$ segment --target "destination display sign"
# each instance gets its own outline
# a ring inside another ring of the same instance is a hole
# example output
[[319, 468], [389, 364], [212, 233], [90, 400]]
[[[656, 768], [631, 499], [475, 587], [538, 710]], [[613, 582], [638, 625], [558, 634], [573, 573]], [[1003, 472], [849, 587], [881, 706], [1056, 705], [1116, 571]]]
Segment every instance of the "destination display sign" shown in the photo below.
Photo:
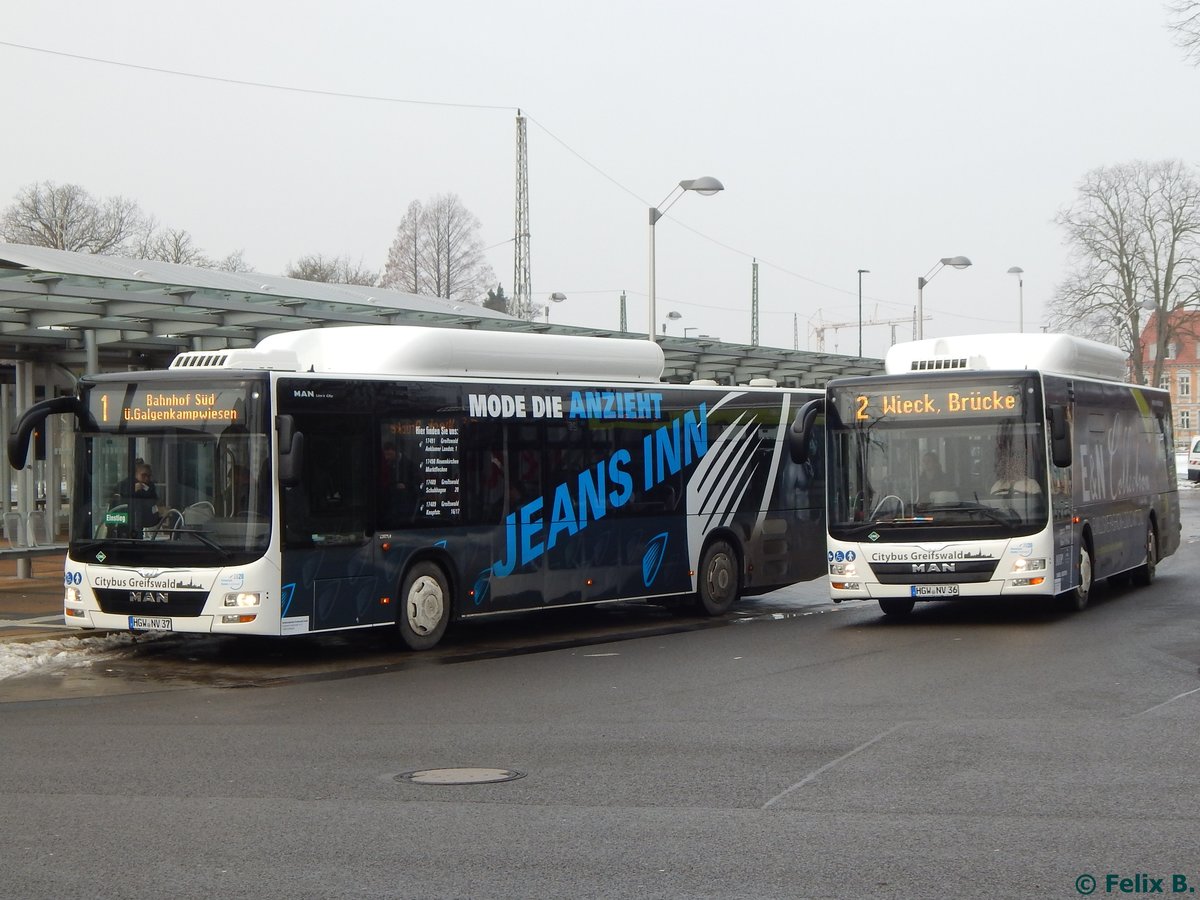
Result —
[[896, 422], [914, 420], [957, 420], [988, 417], [1020, 417], [1024, 409], [1023, 384], [980, 385], [976, 384], [953, 385], [943, 384], [899, 388], [894, 384], [865, 389], [861, 386], [836, 392], [835, 404], [842, 422], [848, 426], [880, 421]]
[[165, 386], [142, 386], [128, 383], [113, 386], [97, 385], [88, 394], [88, 410], [101, 429], [127, 430], [181, 427], [205, 428], [209, 426], [225, 427], [234, 424], [245, 424], [247, 394], [244, 385], [196, 388]]
[[452, 417], [415, 420], [389, 425], [388, 432], [401, 446], [410, 451], [415, 470], [409, 474], [415, 478], [415, 490], [416, 516], [426, 519], [456, 519], [461, 517], [461, 488], [458, 420]]

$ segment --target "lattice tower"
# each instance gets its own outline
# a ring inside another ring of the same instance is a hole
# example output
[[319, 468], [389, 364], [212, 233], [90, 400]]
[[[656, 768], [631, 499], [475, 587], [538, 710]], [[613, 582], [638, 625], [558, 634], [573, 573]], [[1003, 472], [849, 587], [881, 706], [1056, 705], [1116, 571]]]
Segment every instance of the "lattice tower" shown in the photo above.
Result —
[[759, 288], [758, 265], [755, 258], [752, 263], [751, 332], [751, 345], [756, 347], [759, 346]]
[[526, 121], [518, 108], [516, 122], [516, 179], [513, 295], [510, 302], [510, 313], [524, 319], [532, 321], [533, 311], [530, 263], [530, 249], [528, 163], [526, 133]]

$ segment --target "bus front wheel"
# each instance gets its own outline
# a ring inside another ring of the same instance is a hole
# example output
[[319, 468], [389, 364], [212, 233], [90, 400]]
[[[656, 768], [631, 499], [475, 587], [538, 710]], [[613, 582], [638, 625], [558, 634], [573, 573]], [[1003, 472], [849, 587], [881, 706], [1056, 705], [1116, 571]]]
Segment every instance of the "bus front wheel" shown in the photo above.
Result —
[[1152, 584], [1156, 576], [1157, 547], [1156, 538], [1153, 526], [1148, 524], [1145, 543], [1146, 553], [1146, 562], [1132, 571], [1132, 581], [1139, 586], [1148, 586]]
[[448, 581], [442, 569], [433, 562], [418, 562], [407, 573], [402, 586], [400, 598], [402, 604], [398, 618], [398, 628], [401, 639], [408, 648], [418, 651], [430, 649], [440, 641], [449, 623], [451, 604], [451, 596]]
[[738, 597], [739, 591], [738, 559], [734, 549], [727, 541], [717, 540], [707, 547], [701, 560], [696, 598], [696, 606], [704, 615], [717, 616], [725, 614], [732, 606]]
[[1087, 544], [1082, 544], [1080, 548], [1079, 561], [1079, 580], [1077, 586], [1060, 596], [1062, 607], [1068, 611], [1081, 611], [1087, 606], [1093, 581], [1092, 558], [1090, 549]]

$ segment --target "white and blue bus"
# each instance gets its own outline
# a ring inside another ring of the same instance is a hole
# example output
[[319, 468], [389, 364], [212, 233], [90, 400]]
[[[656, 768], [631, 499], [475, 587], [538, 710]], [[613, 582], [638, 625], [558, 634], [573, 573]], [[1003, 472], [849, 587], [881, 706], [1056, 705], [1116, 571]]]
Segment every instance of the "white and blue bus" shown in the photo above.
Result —
[[757, 386], [676, 385], [662, 382], [663, 351], [651, 341], [390, 326], [311, 329], [268, 337], [255, 348], [181, 353], [167, 370], [84, 376], [74, 396], [48, 400], [26, 411], [8, 444], [11, 464], [25, 466], [30, 435], [49, 414], [74, 414], [76, 436], [70, 539], [66, 565], [65, 621], [81, 628], [282, 636], [392, 625], [414, 650], [433, 647], [453, 619], [618, 600], [689, 601], [707, 615], [722, 615], [738, 599], [825, 574], [820, 447], [800, 465], [786, 451], [788, 427], [800, 405], [820, 392]]
[[894, 345], [887, 355], [883, 375], [830, 380], [824, 399], [805, 407], [794, 426], [795, 458], [804, 459], [811, 425], [825, 412], [828, 574], [832, 600], [875, 599], [887, 615], [907, 615], [917, 602], [990, 596], [1056, 598], [1068, 608], [1083, 609], [1096, 578], [1151, 583], [1157, 562], [1180, 546], [1180, 522], [1169, 393], [1125, 382], [1126, 358], [1117, 348], [1061, 334], [1012, 334], [939, 338]]

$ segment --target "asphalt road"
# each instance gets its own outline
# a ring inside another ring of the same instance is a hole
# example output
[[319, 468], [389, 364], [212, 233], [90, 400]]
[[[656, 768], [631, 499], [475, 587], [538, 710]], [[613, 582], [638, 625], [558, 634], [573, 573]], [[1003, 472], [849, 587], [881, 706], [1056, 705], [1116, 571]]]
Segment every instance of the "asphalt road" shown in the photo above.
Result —
[[[384, 647], [315, 645], [293, 657], [145, 646], [93, 666], [92, 682], [24, 676], [0, 686], [0, 897], [109, 897], [1077, 897], [1096, 879], [1096, 896], [1146, 890], [1200, 887], [1200, 601], [1200, 492], [1184, 487], [1184, 545], [1149, 589], [1097, 587], [1090, 608], [1076, 615], [996, 602], [925, 605], [904, 623], [885, 621], [872, 603], [833, 608], [808, 586], [753, 606], [746, 618], [714, 628], [631, 610], [535, 626], [506, 624], [499, 635], [466, 634], [440, 655], [398, 655]], [[512, 770], [523, 776], [503, 783], [457, 785], [414, 783], [403, 774], [446, 766]]]

